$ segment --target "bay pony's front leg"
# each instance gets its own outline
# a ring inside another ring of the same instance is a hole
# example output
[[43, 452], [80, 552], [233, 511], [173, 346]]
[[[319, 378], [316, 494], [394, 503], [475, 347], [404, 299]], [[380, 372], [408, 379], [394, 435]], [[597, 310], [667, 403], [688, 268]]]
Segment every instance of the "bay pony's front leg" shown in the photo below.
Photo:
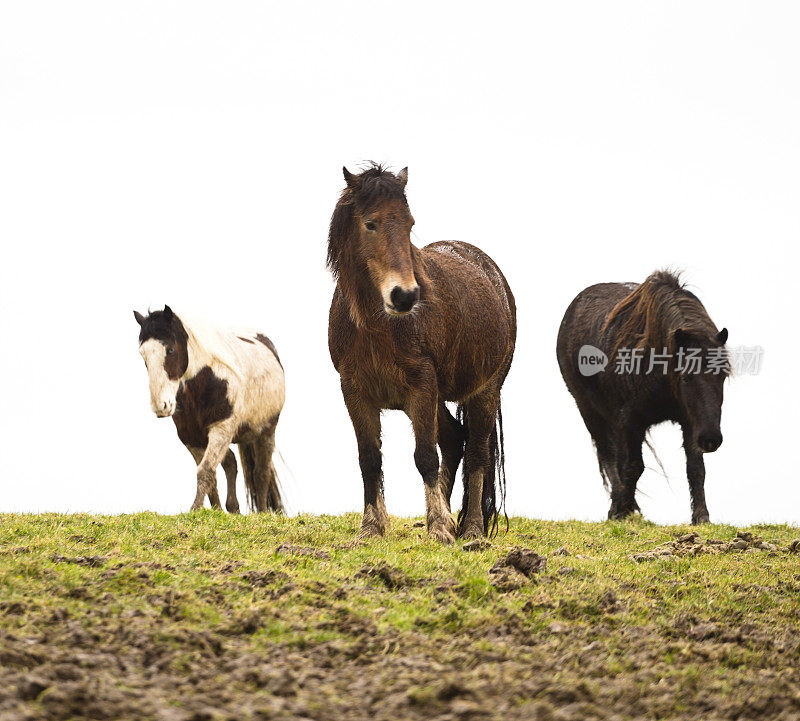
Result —
[[427, 530], [430, 536], [445, 543], [452, 543], [455, 539], [455, 521], [450, 511], [439, 476], [439, 459], [436, 448], [437, 430], [438, 386], [435, 371], [432, 364], [427, 364], [422, 370], [415, 373], [410, 379], [413, 383], [411, 396], [406, 411], [412, 423], [416, 444], [414, 458], [416, 466], [422, 477], [425, 489]]
[[382, 467], [380, 409], [368, 400], [351, 380], [342, 375], [341, 384], [344, 400], [353, 425], [357, 441], [359, 462], [364, 488], [364, 513], [359, 537], [383, 536], [388, 528], [389, 521], [384, 502]]
[[202, 458], [198, 465], [197, 476], [197, 493], [191, 511], [199, 510], [203, 507], [205, 496], [208, 495], [213, 508], [222, 509], [217, 489], [216, 469], [225, 457], [233, 440], [234, 434], [234, 427], [232, 422], [222, 422], [208, 429], [208, 443]]

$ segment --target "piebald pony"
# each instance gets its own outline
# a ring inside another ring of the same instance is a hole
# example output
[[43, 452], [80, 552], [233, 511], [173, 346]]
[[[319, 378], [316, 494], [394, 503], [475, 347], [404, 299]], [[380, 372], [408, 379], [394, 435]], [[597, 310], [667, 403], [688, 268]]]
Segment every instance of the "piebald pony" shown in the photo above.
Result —
[[237, 469], [235, 457], [230, 447], [233, 442], [239, 445], [250, 509], [283, 511], [283, 503], [272, 458], [275, 446], [275, 430], [285, 399], [284, 372], [275, 347], [265, 335], [255, 332], [237, 332], [218, 329], [186, 316], [179, 317], [166, 305], [162, 311], [154, 311], [146, 317], [134, 310], [134, 315], [140, 326], [139, 345], [149, 376], [152, 411], [159, 417], [172, 417], [179, 437], [197, 462], [197, 490], [192, 510], [201, 509], [207, 495], [213, 508], [221, 508], [216, 481], [216, 467], [221, 464], [227, 479], [226, 509], [232, 513], [240, 512], [235, 489]]

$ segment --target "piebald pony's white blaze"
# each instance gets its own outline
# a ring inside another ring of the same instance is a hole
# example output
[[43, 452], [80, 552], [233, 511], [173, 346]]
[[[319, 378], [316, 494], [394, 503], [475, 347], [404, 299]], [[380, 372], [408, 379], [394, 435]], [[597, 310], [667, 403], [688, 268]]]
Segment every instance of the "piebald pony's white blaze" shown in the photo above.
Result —
[[152, 410], [159, 417], [169, 417], [176, 411], [176, 399], [180, 380], [170, 380], [164, 366], [168, 348], [160, 341], [153, 339], [147, 339], [140, 347], [140, 352], [145, 362], [148, 371], [151, 403]]

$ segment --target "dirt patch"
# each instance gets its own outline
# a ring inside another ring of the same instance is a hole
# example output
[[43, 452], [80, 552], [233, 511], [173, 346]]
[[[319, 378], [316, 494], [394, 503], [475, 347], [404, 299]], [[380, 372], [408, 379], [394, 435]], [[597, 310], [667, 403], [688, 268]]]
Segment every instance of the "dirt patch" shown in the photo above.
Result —
[[330, 560], [330, 555], [328, 551], [318, 549], [310, 547], [302, 547], [287, 543], [281, 543], [275, 550], [276, 555], [290, 555], [310, 557], [326, 560]]
[[489, 574], [492, 585], [502, 592], [508, 592], [517, 590], [528, 584], [528, 579], [513, 568], [505, 567], [496, 568], [492, 567], [489, 571]]
[[504, 568], [511, 568], [528, 578], [546, 569], [547, 562], [547, 558], [538, 554], [530, 548], [515, 547], [504, 557], [498, 560], [490, 569], [490, 573], [495, 572], [495, 573]]
[[65, 563], [91, 567], [98, 567], [104, 565], [109, 558], [105, 556], [81, 556], [69, 557], [59, 554], [53, 554], [50, 558], [51, 561], [55, 563]]
[[398, 568], [391, 566], [385, 562], [381, 562], [375, 565], [369, 565], [365, 566], [356, 574], [356, 578], [372, 578], [380, 580], [386, 587], [392, 590], [398, 589], [414, 585], [413, 581], [405, 572]]
[[787, 548], [782, 549], [776, 544], [762, 539], [751, 532], [739, 531], [735, 537], [726, 541], [714, 538], [702, 539], [699, 533], [693, 532], [682, 535], [673, 540], [665, 542], [648, 551], [634, 554], [630, 557], [637, 561], [645, 561], [657, 558], [695, 556], [703, 554], [715, 554], [737, 552], [743, 552], [751, 549], [763, 551], [775, 555], [779, 552], [797, 552], [791, 545]]
[[528, 548], [515, 547], [504, 556], [497, 560], [495, 564], [488, 570], [491, 582], [497, 589], [503, 592], [508, 592], [516, 590], [527, 584], [533, 576], [546, 568], [547, 559]]

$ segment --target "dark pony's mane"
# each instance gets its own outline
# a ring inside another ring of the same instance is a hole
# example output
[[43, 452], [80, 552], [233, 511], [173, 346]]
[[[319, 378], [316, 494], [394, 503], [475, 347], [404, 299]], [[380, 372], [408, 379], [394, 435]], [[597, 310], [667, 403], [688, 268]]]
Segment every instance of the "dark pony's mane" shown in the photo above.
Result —
[[342, 192], [331, 219], [328, 239], [327, 266], [337, 279], [340, 273], [340, 258], [353, 231], [355, 210], [362, 212], [376, 205], [379, 201], [387, 199], [402, 199], [405, 203], [405, 182], [379, 164], [373, 162], [360, 174], [353, 176], [353, 180]]
[[681, 330], [686, 335], [697, 340], [700, 345], [707, 346], [718, 331], [699, 299], [684, 286], [678, 274], [668, 270], [660, 270], [653, 273], [633, 291], [614, 307], [605, 322], [604, 331], [614, 324], [617, 334], [611, 356], [615, 356], [620, 348], [653, 348], [660, 353], [665, 347], [668, 353], [674, 354], [678, 348], [674, 332]]

